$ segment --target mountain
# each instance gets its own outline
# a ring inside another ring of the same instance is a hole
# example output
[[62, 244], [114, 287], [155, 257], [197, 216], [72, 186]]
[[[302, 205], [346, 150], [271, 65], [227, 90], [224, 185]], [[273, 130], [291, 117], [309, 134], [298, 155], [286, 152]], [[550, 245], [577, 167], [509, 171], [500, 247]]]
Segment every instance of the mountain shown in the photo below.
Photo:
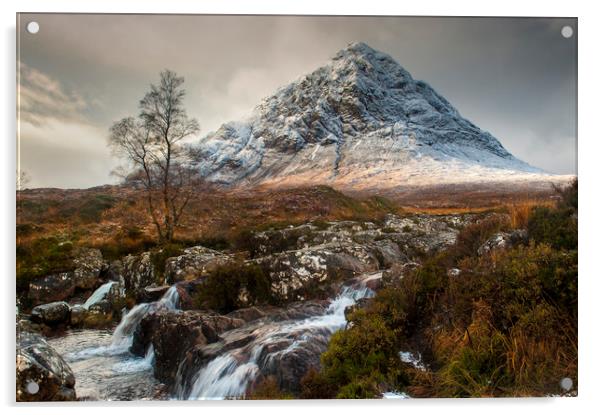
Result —
[[194, 147], [197, 163], [202, 174], [214, 183], [229, 186], [265, 186], [288, 187], [305, 185], [326, 184], [342, 190], [367, 191], [394, 191], [410, 187], [416, 187], [481, 183], [545, 183], [567, 179], [567, 177], [550, 175], [518, 159], [508, 152], [497, 139], [462, 117], [452, 105], [425, 82], [416, 80], [390, 56], [361, 43], [353, 43], [341, 51], [326, 65], [282, 88], [259, 104], [247, 120], [227, 123], [205, 137]]

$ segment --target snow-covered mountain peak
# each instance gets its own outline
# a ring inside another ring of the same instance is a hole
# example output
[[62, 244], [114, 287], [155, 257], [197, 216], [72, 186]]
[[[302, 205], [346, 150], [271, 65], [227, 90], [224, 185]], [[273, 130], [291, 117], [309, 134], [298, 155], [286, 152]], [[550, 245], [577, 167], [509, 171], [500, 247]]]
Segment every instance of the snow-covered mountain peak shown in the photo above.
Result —
[[281, 88], [258, 105], [249, 120], [227, 123], [201, 140], [196, 149], [200, 171], [210, 180], [229, 186], [262, 184], [284, 186], [327, 184], [346, 189], [387, 189], [404, 186], [444, 183], [452, 181], [488, 181], [527, 175], [541, 176], [542, 172], [515, 158], [490, 134], [480, 129], [460, 115], [452, 105], [425, 82], [417, 81], [393, 58], [361, 42], [356, 42], [339, 51], [326, 65]]

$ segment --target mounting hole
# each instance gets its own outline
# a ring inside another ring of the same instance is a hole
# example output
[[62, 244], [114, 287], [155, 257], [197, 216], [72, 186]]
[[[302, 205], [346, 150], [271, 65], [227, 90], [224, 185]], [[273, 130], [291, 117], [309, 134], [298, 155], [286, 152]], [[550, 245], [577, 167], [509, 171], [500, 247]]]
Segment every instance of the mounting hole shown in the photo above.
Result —
[[571, 38], [573, 35], [573, 29], [572, 27], [567, 25], [568, 26], [563, 26], [561, 30], [561, 35], [565, 38]]
[[561, 388], [567, 391], [571, 390], [573, 386], [573, 382], [571, 378], [566, 377], [561, 380], [560, 383]]
[[27, 31], [31, 34], [35, 34], [39, 32], [40, 27], [38, 23], [34, 21], [32, 21], [28, 23], [26, 27]]
[[26, 389], [28, 393], [33, 395], [38, 393], [40, 388], [39, 387], [38, 383], [34, 381], [27, 382]]

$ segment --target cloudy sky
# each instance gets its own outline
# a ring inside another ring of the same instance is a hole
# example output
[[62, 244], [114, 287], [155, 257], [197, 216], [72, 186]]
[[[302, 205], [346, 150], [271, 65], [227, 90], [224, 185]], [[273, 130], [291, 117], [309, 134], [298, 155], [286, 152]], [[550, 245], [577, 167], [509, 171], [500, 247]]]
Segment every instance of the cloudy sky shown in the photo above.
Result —
[[[110, 172], [117, 164], [106, 145], [109, 125], [125, 116], [137, 114], [137, 103], [162, 69], [169, 68], [186, 78], [188, 114], [199, 119], [203, 135], [218, 128], [221, 123], [247, 116], [254, 106], [281, 86], [322, 65], [352, 41], [362, 41], [391, 55], [417, 79], [425, 80], [453, 104], [462, 115], [496, 136], [511, 153], [533, 165], [555, 173], [576, 174], [576, 35], [568, 39], [561, 36], [561, 28], [568, 24], [576, 30], [576, 20], [569, 19], [362, 17], [94, 15], [22, 14], [20, 18], [18, 60], [20, 64], [20, 166], [31, 177], [29, 187], [86, 187], [114, 182]], [[24, 27], [31, 21], [39, 22], [38, 34], [29, 34]]]

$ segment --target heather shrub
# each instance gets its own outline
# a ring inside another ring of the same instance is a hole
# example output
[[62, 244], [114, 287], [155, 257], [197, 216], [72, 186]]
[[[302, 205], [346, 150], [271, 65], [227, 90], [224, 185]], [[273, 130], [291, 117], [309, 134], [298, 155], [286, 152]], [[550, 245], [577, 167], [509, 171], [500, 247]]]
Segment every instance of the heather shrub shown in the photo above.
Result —
[[268, 376], [261, 381], [252, 389], [251, 393], [246, 396], [246, 399], [253, 400], [280, 400], [293, 399], [294, 397], [292, 394], [282, 391], [277, 382], [276, 378], [272, 376]]
[[223, 314], [247, 306], [269, 303], [273, 301], [271, 294], [269, 277], [264, 272], [262, 268], [255, 264], [247, 264], [239, 262], [233, 262], [219, 266], [208, 275], [203, 284], [199, 286], [195, 298], [195, 303], [198, 308], [210, 308]]
[[74, 268], [73, 260], [74, 252], [74, 246], [72, 242], [61, 238], [52, 236], [48, 237], [39, 238], [32, 241], [17, 243], [16, 248], [16, 278], [17, 292], [21, 292], [28, 289], [29, 283], [33, 280], [51, 274], [69, 271]]
[[330, 341], [328, 350], [321, 357], [322, 370], [321, 375], [329, 384], [336, 385], [336, 398], [371, 398], [379, 396], [379, 386], [383, 384], [399, 385], [405, 383], [405, 379], [402, 364], [399, 358], [398, 338], [395, 332], [389, 327], [380, 315], [360, 309], [354, 312], [350, 318], [351, 327], [346, 330], [335, 333]]
[[571, 208], [553, 209], [545, 207], [538, 207], [533, 210], [529, 219], [527, 227], [530, 238], [539, 243], [546, 243], [557, 249], [577, 249], [578, 238], [577, 237], [577, 220], [574, 215], [575, 211]]

